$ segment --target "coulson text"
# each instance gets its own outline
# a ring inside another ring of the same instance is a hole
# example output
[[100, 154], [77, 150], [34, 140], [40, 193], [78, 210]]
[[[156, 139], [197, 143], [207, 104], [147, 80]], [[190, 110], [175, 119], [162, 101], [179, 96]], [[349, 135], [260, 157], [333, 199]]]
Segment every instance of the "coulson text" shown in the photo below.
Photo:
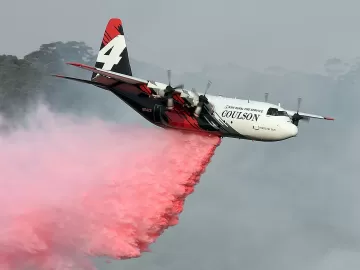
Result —
[[229, 110], [224, 110], [222, 114], [222, 117], [228, 118], [245, 120], [252, 121], [258, 121], [260, 114], [245, 112]]

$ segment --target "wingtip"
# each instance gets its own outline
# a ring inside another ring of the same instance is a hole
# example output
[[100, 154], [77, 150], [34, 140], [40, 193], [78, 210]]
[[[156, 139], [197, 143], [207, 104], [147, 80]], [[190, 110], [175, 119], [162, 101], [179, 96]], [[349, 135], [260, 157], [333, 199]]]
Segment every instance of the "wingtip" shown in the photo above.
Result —
[[336, 119], [329, 117], [324, 117], [325, 120], [330, 120], [334, 121]]

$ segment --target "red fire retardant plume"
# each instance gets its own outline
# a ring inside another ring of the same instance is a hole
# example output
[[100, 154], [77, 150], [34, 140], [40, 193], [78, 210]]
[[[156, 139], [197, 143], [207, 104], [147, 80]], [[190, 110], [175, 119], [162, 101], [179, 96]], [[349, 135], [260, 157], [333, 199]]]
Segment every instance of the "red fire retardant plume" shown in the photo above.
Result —
[[169, 226], [177, 225], [179, 215], [183, 210], [184, 199], [191, 193], [220, 142], [220, 138], [169, 131], [157, 128], [138, 128], [106, 123], [98, 120], [86, 121], [65, 116], [56, 116], [45, 110], [40, 110], [27, 128], [0, 136], [0, 206], [0, 270], [25, 269], [94, 269], [87, 257], [92, 256], [107, 256], [111, 258], [121, 259], [139, 257]]

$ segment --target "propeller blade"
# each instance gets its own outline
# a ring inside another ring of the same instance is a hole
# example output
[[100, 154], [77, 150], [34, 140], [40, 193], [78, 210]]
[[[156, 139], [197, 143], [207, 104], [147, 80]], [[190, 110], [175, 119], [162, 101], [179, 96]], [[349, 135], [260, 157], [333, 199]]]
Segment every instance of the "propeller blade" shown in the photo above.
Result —
[[302, 99], [300, 96], [298, 99], [298, 101], [297, 114], [299, 112]]
[[310, 117], [302, 116], [303, 117], [299, 120], [309, 123], [307, 122], [310, 122]]
[[207, 84], [207, 86], [204, 94], [205, 96], [210, 87], [212, 83], [210, 80], [209, 80]]
[[167, 72], [168, 76], [168, 80], [170, 86], [171, 84], [171, 70], [168, 70]]
[[197, 92], [195, 88], [192, 88], [192, 92], [194, 93], [197, 98], [199, 98], [199, 94]]
[[183, 89], [184, 88], [184, 84], [180, 84], [180, 85], [173, 87], [173, 89]]

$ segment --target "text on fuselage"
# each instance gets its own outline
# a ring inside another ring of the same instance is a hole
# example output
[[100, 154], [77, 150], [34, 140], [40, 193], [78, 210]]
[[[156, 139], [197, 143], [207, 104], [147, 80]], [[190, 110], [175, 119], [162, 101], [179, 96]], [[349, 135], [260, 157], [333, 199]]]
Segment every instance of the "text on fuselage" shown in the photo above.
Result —
[[222, 117], [227, 118], [238, 119], [252, 121], [258, 121], [260, 114], [252, 113], [248, 112], [244, 112], [231, 110], [224, 110], [222, 114]]
[[225, 110], [228, 109], [238, 110], [252, 112], [263, 113], [263, 110], [252, 108], [246, 108], [234, 106], [228, 105], [226, 105], [225, 108]]

